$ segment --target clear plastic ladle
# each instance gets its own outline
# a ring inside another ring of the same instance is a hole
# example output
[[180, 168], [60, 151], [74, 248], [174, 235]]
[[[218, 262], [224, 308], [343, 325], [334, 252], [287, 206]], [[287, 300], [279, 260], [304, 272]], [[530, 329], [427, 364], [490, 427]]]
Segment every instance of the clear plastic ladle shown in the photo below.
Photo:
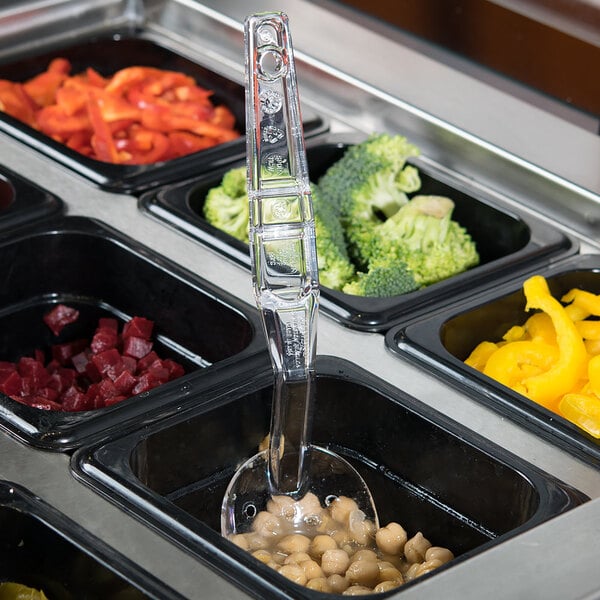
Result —
[[253, 456], [237, 470], [227, 489], [222, 504], [221, 525], [223, 536], [249, 532], [253, 520], [273, 496], [289, 496], [295, 501], [293, 513], [287, 514], [291, 530], [307, 533], [316, 525], [310, 503], [303, 500], [310, 491], [325, 506], [341, 495], [352, 498], [367, 519], [377, 526], [377, 514], [369, 489], [357, 471], [339, 455], [310, 443], [315, 379], [315, 358], [319, 287], [312, 201], [298, 96], [295, 68], [287, 17], [279, 12], [251, 15], [245, 23], [246, 79], [246, 117], [248, 188], [250, 207], [250, 249], [252, 261], [252, 279], [257, 305], [261, 313], [275, 374], [269, 448]]

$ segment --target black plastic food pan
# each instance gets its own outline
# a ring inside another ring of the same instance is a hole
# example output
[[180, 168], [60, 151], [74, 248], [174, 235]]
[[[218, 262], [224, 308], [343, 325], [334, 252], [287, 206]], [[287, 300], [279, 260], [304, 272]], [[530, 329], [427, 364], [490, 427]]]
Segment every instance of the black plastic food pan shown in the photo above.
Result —
[[[509, 276], [516, 271], [534, 263], [544, 263], [577, 250], [577, 244], [574, 239], [532, 216], [513, 207], [502, 206], [481, 191], [444, 173], [419, 165], [422, 185], [418, 193], [449, 196], [455, 203], [454, 218], [469, 231], [476, 243], [481, 259], [480, 265], [466, 272], [418, 291], [389, 298], [366, 298], [345, 294], [322, 286], [322, 309], [349, 328], [371, 331], [384, 331], [395, 323], [449, 301], [462, 293], [470, 295], [475, 287], [496, 285], [499, 278]], [[203, 207], [208, 190], [219, 185], [226, 168], [197, 178], [150, 191], [140, 197], [140, 206], [146, 211], [240, 263], [250, 267], [248, 246], [211, 225], [203, 218]], [[323, 140], [313, 139], [306, 150], [311, 180], [316, 182], [329, 166], [342, 156], [349, 144], [333, 135]]]
[[[374, 497], [382, 526], [393, 520], [403, 525], [409, 536], [419, 531], [434, 544], [450, 548], [457, 558], [441, 568], [448, 568], [587, 500], [584, 495], [494, 445], [353, 364], [330, 356], [317, 358], [316, 402], [313, 441], [346, 457], [365, 478]], [[220, 536], [220, 506], [224, 491], [237, 466], [256, 453], [259, 443], [268, 432], [272, 389], [269, 369], [241, 381], [235, 390], [215, 395], [215, 400], [109, 442], [79, 449], [70, 460], [76, 476], [223, 574], [252, 595], [263, 598], [317, 598], [323, 594], [297, 586]]]
[[82, 529], [64, 515], [21, 486], [5, 481], [0, 481], [0, 582], [11, 582], [42, 590], [47, 598], [59, 600], [81, 599], [98, 600], [119, 600], [125, 598], [133, 600], [152, 599], [158, 600], [183, 599], [180, 595]]
[[[413, 359], [444, 380], [467, 392], [475, 399], [591, 464], [600, 468], [600, 442], [567, 420], [468, 366], [463, 362], [480, 341], [499, 341], [511, 325], [523, 324], [532, 313], [525, 313], [525, 299], [521, 286], [530, 274], [522, 276], [496, 290], [475, 296], [471, 300], [457, 304], [403, 326], [391, 329], [386, 336], [386, 346], [401, 356]], [[580, 288], [596, 294], [600, 293], [600, 255], [583, 255], [570, 258], [549, 268], [542, 268], [537, 272], [545, 277], [554, 296], [558, 299], [571, 288]]]
[[[0, 361], [16, 362], [23, 356], [32, 356], [37, 348], [45, 351], [45, 361], [50, 361], [52, 345], [91, 338], [101, 317], [115, 317], [122, 324], [136, 315], [154, 321], [153, 349], [161, 359], [171, 358], [184, 367], [185, 375], [108, 407], [78, 412], [33, 408], [0, 393], [0, 426], [7, 429], [23, 440], [44, 448], [64, 450], [78, 446], [84, 438], [102, 435], [116, 426], [135, 424], [157, 412], [170, 410], [195, 390], [219, 384], [233, 364], [254, 368], [254, 360], [263, 365], [269, 362], [255, 312], [240, 301], [161, 257], [146, 247], [100, 223], [83, 217], [66, 217], [33, 227], [20, 229], [20, 233], [0, 243]], [[77, 321], [67, 325], [57, 337], [43, 321], [43, 316], [59, 303], [78, 309], [80, 313]]]
[[[141, 30], [136, 32], [120, 31], [74, 42], [72, 37], [66, 36], [44, 50], [0, 64], [0, 78], [23, 82], [44, 71], [53, 58], [64, 57], [72, 63], [72, 74], [83, 72], [90, 66], [105, 77], [123, 68], [140, 65], [182, 72], [193, 77], [198, 84], [213, 91], [211, 98], [214, 105], [225, 105], [235, 114], [238, 132], [245, 133], [244, 86], [166, 47], [157, 35]], [[131, 193], [186, 176], [207, 172], [245, 156], [245, 137], [169, 161], [143, 165], [117, 165], [89, 158], [73, 150], [0, 111], [0, 129], [65, 165], [106, 190]], [[307, 135], [322, 132], [326, 127], [322, 119], [313, 112], [304, 110], [304, 127]]]
[[45, 218], [63, 211], [63, 203], [60, 199], [29, 180], [22, 177], [8, 168], [0, 166], [0, 232], [9, 231], [22, 224]]

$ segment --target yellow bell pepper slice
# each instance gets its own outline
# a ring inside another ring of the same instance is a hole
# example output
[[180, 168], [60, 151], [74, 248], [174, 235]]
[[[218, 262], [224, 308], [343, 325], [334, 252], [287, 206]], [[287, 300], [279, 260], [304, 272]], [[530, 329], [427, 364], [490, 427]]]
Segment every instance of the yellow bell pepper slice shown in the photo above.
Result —
[[563, 296], [561, 300], [566, 303], [572, 303], [572, 305], [578, 308], [582, 311], [587, 311], [590, 315], [600, 316], [600, 296], [580, 289], [572, 289]]
[[587, 355], [585, 345], [574, 324], [565, 311], [561, 303], [552, 296], [545, 278], [539, 275], [534, 275], [524, 282], [523, 287], [526, 299], [526, 310], [539, 309], [548, 314], [552, 321], [556, 334], [556, 340], [559, 352], [559, 356], [555, 363], [545, 372], [528, 378], [522, 382], [526, 389], [528, 397], [555, 412], [558, 407], [558, 402], [563, 395], [571, 391], [578, 381], [584, 374], [587, 363]]
[[464, 362], [469, 366], [478, 370], [482, 372], [490, 356], [498, 349], [498, 345], [492, 342], [487, 341], [483, 341], [474, 348], [474, 349]]
[[567, 419], [591, 435], [596, 438], [600, 438], [600, 399], [591, 395], [570, 393], [563, 396], [559, 404], [559, 413]]
[[528, 334], [532, 340], [539, 341], [549, 344], [556, 344], [556, 333], [551, 319], [549, 315], [543, 312], [533, 314], [530, 318], [528, 318], [524, 326]]
[[520, 384], [525, 380], [549, 370], [559, 358], [559, 352], [557, 347], [540, 342], [532, 341], [515, 341], [507, 344], [497, 349], [488, 359], [483, 372], [484, 374], [521, 393], [523, 388]]
[[575, 322], [575, 325], [579, 333], [584, 340], [600, 340], [600, 321], [583, 320]]

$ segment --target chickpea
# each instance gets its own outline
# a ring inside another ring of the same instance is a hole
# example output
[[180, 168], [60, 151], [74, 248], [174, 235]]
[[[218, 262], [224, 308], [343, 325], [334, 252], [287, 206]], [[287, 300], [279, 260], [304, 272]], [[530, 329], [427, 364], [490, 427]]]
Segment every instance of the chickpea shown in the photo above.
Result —
[[426, 552], [431, 547], [431, 543], [423, 536], [421, 532], [419, 532], [406, 542], [404, 549], [404, 554], [409, 563], [419, 563], [424, 561]]
[[308, 537], [301, 534], [289, 534], [281, 539], [277, 544], [277, 548], [283, 552], [287, 553], [288, 555], [297, 552], [307, 552], [310, 545], [310, 540]]
[[307, 560], [300, 563], [299, 564], [303, 569], [308, 580], [319, 578], [324, 578], [324, 574], [321, 567], [316, 561], [312, 560]]
[[266, 511], [262, 511], [257, 514], [252, 523], [252, 530], [257, 533], [265, 537], [270, 537], [282, 535], [284, 529], [281, 520], [275, 515]]
[[355, 511], [351, 511], [348, 517], [348, 529], [350, 537], [356, 542], [361, 545], [367, 545], [375, 532], [375, 527], [373, 523], [365, 518], [364, 512], [357, 510]]
[[414, 563], [410, 565], [410, 567], [405, 571], [404, 576], [404, 581], [409, 581], [413, 580], [416, 576], [416, 574], [420, 566], [420, 563]]
[[267, 550], [263, 549], [259, 549], [252, 552], [252, 556], [253, 556], [263, 563], [266, 564], [270, 563], [272, 561], [272, 557], [271, 553]]
[[345, 576], [351, 584], [357, 584], [370, 587], [371, 588], [379, 582], [380, 571], [376, 561], [368, 560], [358, 560], [351, 563], [346, 571]]
[[377, 561], [378, 559], [377, 554], [372, 550], [364, 548], [366, 549], [359, 549], [353, 554], [351, 558], [352, 562], [360, 560], [366, 560]]
[[350, 563], [350, 559], [348, 555], [344, 550], [338, 549], [331, 549], [325, 551], [322, 556], [321, 563], [321, 568], [326, 575], [330, 575], [337, 574], [341, 575], [345, 573]]
[[329, 511], [332, 518], [336, 521], [347, 526], [350, 513], [353, 511], [358, 511], [358, 505], [353, 499], [344, 496], [340, 496], [333, 501], [329, 506]]
[[343, 593], [343, 595], [350, 596], [355, 596], [371, 594], [372, 593], [372, 589], [368, 587], [360, 585], [352, 585], [346, 589]]
[[284, 559], [283, 564], [299, 564], [306, 561], [311, 560], [311, 558], [309, 554], [305, 552], [294, 552], [288, 556]]
[[402, 574], [392, 563], [385, 561], [378, 561], [379, 574], [379, 578], [380, 582], [387, 581], [397, 581], [401, 583], [403, 582], [403, 578]]
[[303, 586], [307, 584], [307, 579], [303, 569], [300, 565], [296, 564], [288, 564], [280, 567], [279, 572], [281, 574], [292, 581], [298, 584]]
[[331, 536], [323, 534], [319, 534], [314, 537], [309, 547], [309, 553], [314, 557], [320, 559], [324, 552], [328, 550], [337, 548], [337, 545], [335, 541]]
[[395, 522], [391, 522], [386, 526], [378, 530], [375, 535], [376, 543], [379, 549], [386, 554], [399, 555], [404, 549], [405, 544], [407, 540], [407, 534], [402, 526]]
[[291, 497], [283, 495], [271, 497], [267, 503], [267, 511], [277, 517], [280, 517], [287, 521], [293, 521], [296, 513], [296, 509], [295, 507], [296, 503]]
[[422, 562], [419, 566], [415, 573], [415, 577], [419, 577], [434, 570], [443, 564], [440, 560], [434, 558], [433, 560]]
[[251, 551], [261, 549], [267, 549], [270, 545], [270, 540], [267, 538], [255, 532], [250, 533], [246, 534], [246, 540], [248, 544], [248, 549]]
[[349, 587], [349, 583], [346, 578], [339, 574], [331, 574], [327, 579], [329, 585], [332, 593], [341, 593], [345, 591]]
[[326, 593], [330, 593], [332, 590], [327, 578], [323, 577], [311, 579], [307, 582], [306, 587], [313, 590], [322, 592]]
[[319, 515], [324, 511], [317, 496], [309, 491], [300, 501], [296, 502], [300, 513], [303, 517], [307, 517], [313, 515]]
[[454, 555], [449, 549], [441, 547], [433, 546], [426, 551], [425, 558], [426, 561], [435, 560], [439, 560], [443, 564], [444, 564], [454, 559]]
[[235, 534], [228, 539], [237, 546], [243, 550], [247, 551], [251, 550], [250, 549], [249, 543], [245, 534]]
[[376, 585], [373, 589], [373, 593], [380, 593], [392, 590], [402, 585], [402, 581], [392, 580], [386, 580]]
[[323, 510], [320, 516], [321, 520], [320, 524], [317, 526], [316, 530], [318, 534], [325, 534], [329, 536], [335, 532], [340, 529], [340, 524], [335, 521], [330, 515], [327, 511]]
[[346, 528], [341, 528], [331, 533], [331, 537], [335, 542], [337, 546], [341, 547], [347, 545], [349, 545], [352, 541], [351, 537], [348, 532]]

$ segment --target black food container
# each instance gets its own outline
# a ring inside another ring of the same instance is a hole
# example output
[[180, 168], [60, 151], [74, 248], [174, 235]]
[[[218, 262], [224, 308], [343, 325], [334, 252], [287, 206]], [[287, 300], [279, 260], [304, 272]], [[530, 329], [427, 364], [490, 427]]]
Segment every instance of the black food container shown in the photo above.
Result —
[[[475, 296], [468, 301], [456, 304], [403, 326], [392, 328], [386, 335], [386, 346], [398, 355], [410, 358], [480, 402], [594, 466], [600, 467], [600, 441], [560, 416], [465, 364], [465, 360], [480, 341], [499, 341], [510, 326], [523, 324], [532, 313], [525, 312], [525, 299], [521, 284], [534, 272], [521, 276], [502, 288]], [[542, 268], [534, 273], [544, 276], [554, 297], [559, 298], [572, 288], [579, 288], [596, 294], [600, 293], [600, 256], [591, 254], [572, 257], [549, 268]]]
[[[333, 450], [349, 460], [364, 477], [374, 497], [381, 525], [397, 520], [407, 531], [409, 537], [419, 531], [435, 545], [449, 547], [457, 558], [440, 568], [446, 569], [587, 500], [584, 495], [498, 447], [349, 362], [321, 355], [317, 361], [316, 400], [313, 442]], [[253, 596], [263, 598], [316, 598], [323, 595], [290, 582], [220, 535], [220, 507], [225, 489], [237, 466], [255, 453], [263, 437], [268, 433], [272, 390], [272, 374], [269, 369], [235, 382], [202, 405], [196, 405], [175, 416], [110, 441], [77, 450], [70, 462], [76, 476], [219, 572]], [[419, 578], [391, 593], [395, 593], [418, 584]]]
[[5, 481], [0, 481], [0, 582], [18, 583], [43, 591], [48, 599], [63, 600], [87, 599], [92, 600], [117, 600], [125, 598], [133, 600], [153, 599], [158, 600], [184, 600], [180, 595], [84, 530], [61, 513], [21, 486]]
[[[136, 193], [148, 188], [195, 174], [205, 173], [236, 160], [244, 159], [245, 153], [245, 109], [244, 86], [166, 47], [157, 36], [150, 32], [125, 30], [73, 42], [72, 38], [66, 37], [44, 50], [0, 64], [0, 79], [23, 82], [44, 71], [53, 58], [64, 57], [72, 63], [72, 74], [80, 73], [90, 66], [104, 76], [109, 76], [121, 69], [138, 65], [182, 72], [194, 78], [196, 83], [214, 92], [211, 98], [213, 105], [226, 105], [236, 117], [236, 128], [242, 135], [237, 139], [192, 154], [168, 161], [143, 165], [117, 165], [89, 158], [75, 151], [0, 111], [0, 129], [87, 178], [99, 186], [110, 191]], [[320, 117], [306, 108], [304, 112], [304, 128], [307, 135], [314, 135], [328, 128]], [[243, 55], [239, 61], [243, 65]]]
[[13, 230], [17, 226], [49, 217], [63, 211], [63, 202], [59, 198], [4, 166], [0, 166], [0, 233]]
[[[560, 257], [577, 251], [578, 245], [573, 238], [514, 206], [503, 206], [480, 189], [447, 173], [419, 164], [422, 185], [419, 194], [446, 195], [456, 203], [453, 218], [466, 228], [476, 243], [481, 260], [480, 265], [466, 272], [414, 292], [389, 298], [367, 298], [350, 295], [321, 286], [321, 308], [339, 322], [353, 329], [382, 332], [416, 314], [425, 312], [460, 295], [470, 295], [476, 287], [496, 286], [499, 281], [532, 264], [546, 264]], [[215, 249], [238, 263], [250, 267], [250, 259], [247, 245], [210, 225], [203, 217], [204, 201], [209, 190], [219, 185], [226, 168], [209, 174], [149, 191], [140, 197], [140, 207], [150, 214]], [[347, 141], [340, 141], [338, 136], [332, 135], [310, 141], [307, 148], [307, 158], [311, 180], [316, 182], [331, 164], [340, 159], [348, 145]]]
[[[79, 445], [83, 439], [102, 435], [115, 426], [136, 425], [152, 414], [170, 410], [191, 393], [220, 383], [232, 365], [254, 369], [256, 362], [261, 365], [269, 363], [256, 311], [209, 283], [178, 267], [142, 245], [99, 222], [83, 217], [65, 217], [19, 230], [19, 234], [5, 239], [0, 243], [0, 361], [16, 362], [21, 356], [33, 356], [35, 349], [42, 349], [50, 360], [52, 346], [80, 339], [90, 339], [101, 317], [115, 317], [122, 324], [136, 315], [154, 321], [153, 348], [161, 359], [171, 358], [183, 366], [186, 374], [160, 386], [108, 407], [78, 412], [44, 410], [23, 404], [0, 393], [0, 425], [21, 439], [38, 447], [57, 450], [67, 450]], [[43, 316], [59, 303], [78, 309], [80, 313], [78, 321], [67, 325], [57, 337], [43, 321]]]

